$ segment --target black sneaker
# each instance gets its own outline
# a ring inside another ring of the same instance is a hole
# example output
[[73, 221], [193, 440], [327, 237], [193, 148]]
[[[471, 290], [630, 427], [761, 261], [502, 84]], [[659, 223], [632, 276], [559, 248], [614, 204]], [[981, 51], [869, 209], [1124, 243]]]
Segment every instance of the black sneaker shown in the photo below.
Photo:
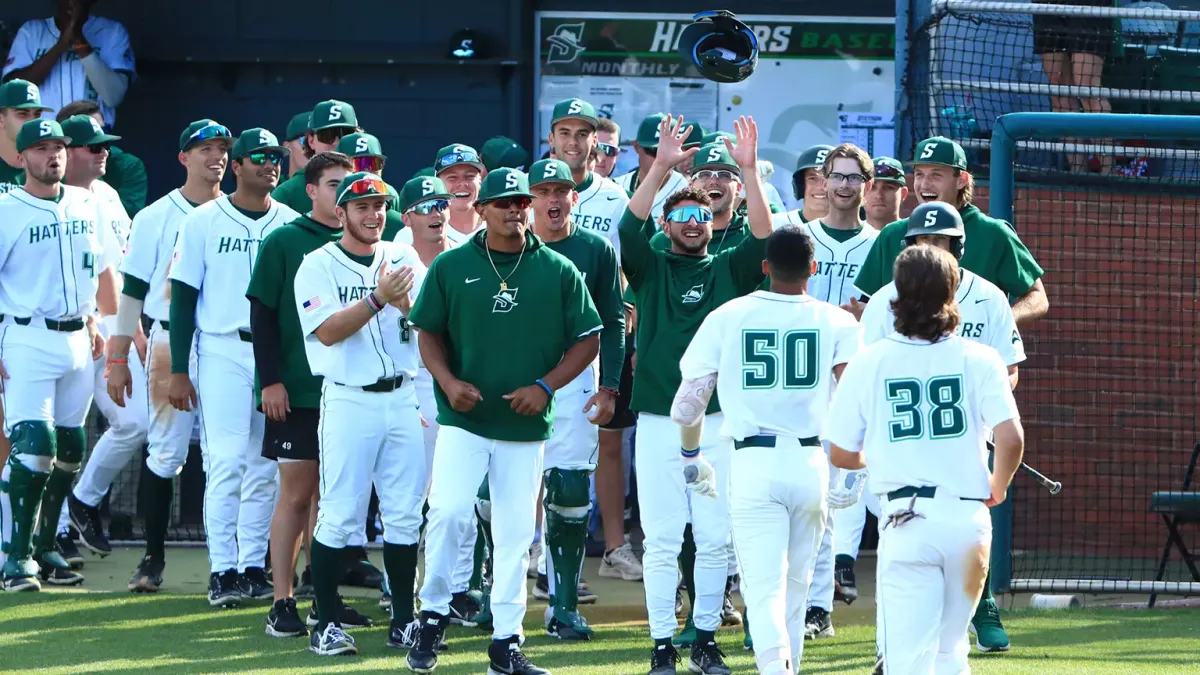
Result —
[[304, 624], [299, 617], [296, 602], [293, 598], [285, 598], [275, 602], [270, 610], [266, 624], [266, 634], [273, 637], [297, 637], [306, 636], [308, 632]]
[[86, 548], [103, 557], [111, 553], [112, 548], [104, 532], [98, 508], [89, 506], [76, 498], [73, 493], [69, 493], [67, 499], [69, 520], [80, 534], [80, 540]]
[[489, 646], [488, 653], [490, 661], [488, 675], [550, 675], [550, 671], [536, 666], [522, 653], [519, 642], [519, 638], [514, 636], [503, 640], [493, 640]]
[[474, 600], [467, 592], [453, 593], [449, 608], [449, 621], [454, 624], [466, 627], [474, 627], [478, 624], [473, 620], [479, 611], [479, 607]]
[[422, 612], [419, 619], [420, 627], [413, 646], [406, 657], [406, 663], [409, 670], [415, 673], [425, 674], [433, 672], [437, 665], [437, 647], [443, 641], [445, 629], [448, 623], [448, 618], [432, 612]]
[[323, 656], [348, 655], [356, 655], [358, 651], [353, 638], [348, 635], [335, 623], [329, 623], [322, 632], [313, 631], [311, 635], [309, 650], [317, 654]]
[[260, 567], [247, 567], [245, 572], [238, 575], [238, 588], [245, 597], [250, 600], [260, 600], [273, 597], [274, 589], [267, 577], [266, 571]]
[[672, 644], [668, 640], [665, 644], [657, 645], [652, 651], [649, 675], [673, 675], [678, 672], [676, 666], [682, 659]]
[[732, 600], [732, 590], [734, 585], [739, 579], [735, 576], [729, 576], [727, 580], [723, 603], [721, 624], [724, 626], [740, 626], [743, 622], [743, 616], [735, 607]]
[[235, 569], [230, 569], [223, 572], [210, 574], [208, 597], [209, 605], [215, 607], [235, 607], [245, 599], [239, 587], [238, 580], [239, 576]]
[[61, 586], [76, 586], [82, 584], [85, 578], [83, 574], [72, 569], [62, 569], [39, 561], [40, 573], [42, 581], [50, 585]]
[[813, 606], [807, 609], [805, 621], [805, 639], [808, 640], [819, 638], [825, 638], [834, 637], [835, 631], [832, 625], [830, 613], [822, 608]]
[[724, 654], [717, 646], [715, 642], [711, 641], [703, 644], [698, 641], [692, 648], [688, 668], [690, 672], [708, 675], [731, 675], [731, 670], [723, 661]]
[[300, 575], [299, 580], [299, 584], [295, 585], [293, 593], [293, 597], [297, 599], [310, 599], [314, 597], [314, 589], [312, 583], [311, 566], [306, 566]]
[[363, 559], [350, 563], [340, 585], [353, 586], [380, 590], [384, 579], [383, 573], [367, 560]]
[[128, 588], [131, 592], [142, 593], [153, 593], [158, 591], [163, 581], [163, 573], [165, 566], [165, 562], [146, 555], [136, 569], [134, 574], [128, 582]]
[[[340, 595], [338, 599], [339, 605], [336, 615], [336, 620], [342, 627], [346, 629], [370, 627], [374, 625], [373, 620], [357, 611], [353, 608], [346, 604]], [[314, 629], [319, 623], [314, 601], [310, 609], [306, 621], [307, 626]]]
[[85, 561], [75, 542], [68, 533], [62, 533], [56, 536], [56, 544], [60, 552], [73, 570], [83, 569]]
[[853, 558], [848, 564], [841, 558], [849, 556], [838, 556], [834, 574], [835, 599], [850, 605], [857, 599], [858, 595], [853, 565]]

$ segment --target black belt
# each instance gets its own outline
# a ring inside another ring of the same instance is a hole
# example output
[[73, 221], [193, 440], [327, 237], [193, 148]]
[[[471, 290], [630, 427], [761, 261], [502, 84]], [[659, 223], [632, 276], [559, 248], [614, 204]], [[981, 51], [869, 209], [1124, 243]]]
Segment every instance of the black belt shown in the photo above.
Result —
[[[741, 440], [735, 440], [734, 445], [735, 449], [741, 449], [749, 447], [771, 448], [776, 447], [777, 436], [771, 435], [754, 435]], [[820, 439], [816, 437], [797, 438], [801, 446], [817, 447], [821, 446]]]
[[252, 342], [252, 336], [251, 332], [247, 330], [243, 330], [239, 329], [238, 332], [239, 338], [244, 342]]
[[[925, 486], [919, 487], [907, 486], [888, 492], [886, 496], [890, 500], [915, 497], [922, 498], [934, 498], [938, 489], [934, 486]], [[986, 502], [987, 499], [963, 497], [959, 497], [960, 500], [971, 501]]]
[[[46, 328], [53, 331], [64, 332], [75, 332], [81, 330], [85, 327], [85, 321], [82, 319], [70, 319], [61, 321], [50, 319], [44, 319]], [[27, 326], [32, 322], [32, 318], [24, 317], [11, 317], [18, 325]], [[5, 315], [0, 315], [0, 321], [5, 320]]]
[[[385, 393], [394, 391], [400, 388], [406, 379], [401, 375], [393, 378], [381, 379], [372, 384], [360, 387], [363, 391], [374, 393]], [[334, 383], [340, 386], [353, 386], [351, 385], [343, 385], [339, 383]]]

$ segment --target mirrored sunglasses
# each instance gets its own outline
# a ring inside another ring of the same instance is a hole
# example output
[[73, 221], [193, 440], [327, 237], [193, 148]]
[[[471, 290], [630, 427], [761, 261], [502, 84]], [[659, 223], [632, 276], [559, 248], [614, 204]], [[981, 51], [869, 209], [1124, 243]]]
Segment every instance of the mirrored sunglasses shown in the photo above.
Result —
[[255, 152], [247, 155], [251, 163], [257, 165], [263, 165], [269, 162], [276, 166], [280, 165], [283, 156], [277, 152]]
[[532, 202], [531, 198], [521, 196], [509, 197], [494, 199], [488, 203], [500, 209], [505, 210], [509, 209], [514, 205], [521, 209], [525, 209], [530, 207]]
[[905, 174], [901, 169], [886, 163], [877, 163], [874, 168], [875, 177], [878, 179], [905, 180]]
[[352, 158], [353, 167], [355, 172], [367, 172], [377, 174], [381, 172], [385, 164], [384, 158], [373, 156], [362, 156]]
[[219, 124], [213, 123], [199, 129], [194, 132], [189, 136], [189, 140], [202, 141], [217, 138], [227, 138], [232, 139], [232, 134], [228, 128]]
[[608, 157], [616, 157], [619, 153], [619, 147], [616, 145], [605, 143], [597, 143], [597, 152]]
[[415, 213], [421, 215], [428, 215], [432, 213], [439, 213], [444, 211], [448, 208], [449, 204], [448, 200], [444, 199], [435, 199], [419, 203], [409, 208], [406, 213]]
[[713, 217], [712, 211], [706, 207], [698, 206], [683, 206], [675, 209], [668, 213], [666, 218], [669, 222], [678, 223], [686, 223], [693, 220], [700, 224], [711, 222]]
[[443, 156], [438, 161], [439, 167], [444, 168], [460, 163], [480, 163], [479, 156], [473, 152], [454, 152]]

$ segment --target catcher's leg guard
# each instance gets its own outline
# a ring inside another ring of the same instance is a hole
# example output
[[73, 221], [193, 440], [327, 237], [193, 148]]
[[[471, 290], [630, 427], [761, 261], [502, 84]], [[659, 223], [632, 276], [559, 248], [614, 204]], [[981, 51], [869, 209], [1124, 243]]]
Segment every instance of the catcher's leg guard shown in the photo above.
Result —
[[544, 504], [547, 524], [546, 541], [552, 567], [552, 601], [557, 611], [573, 612], [577, 609], [578, 593], [578, 582], [585, 551], [588, 518], [591, 510], [588, 471], [552, 468], [545, 472], [545, 489]]
[[55, 543], [58, 517], [67, 494], [82, 463], [86, 448], [86, 433], [82, 427], [55, 427], [56, 445], [55, 458], [42, 495], [38, 530], [34, 547], [35, 557], [45, 558], [44, 562], [54, 567], [69, 570], [71, 566], [55, 551]]
[[[0, 481], [1, 498], [5, 501], [4, 508], [11, 519], [10, 531], [2, 546], [7, 558], [3, 568], [3, 576], [7, 578], [36, 576], [39, 567], [32, 561], [32, 549], [34, 525], [55, 453], [55, 439], [50, 422], [26, 421], [14, 424], [10, 436], [11, 450]], [[58, 510], [52, 514], [57, 519]]]

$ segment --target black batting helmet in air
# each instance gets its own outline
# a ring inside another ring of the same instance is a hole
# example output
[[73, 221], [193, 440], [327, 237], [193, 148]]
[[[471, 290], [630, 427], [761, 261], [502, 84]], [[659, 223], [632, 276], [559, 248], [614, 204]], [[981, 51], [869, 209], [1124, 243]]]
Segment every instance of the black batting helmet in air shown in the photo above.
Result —
[[957, 209], [950, 204], [938, 201], [922, 204], [915, 209], [909, 217], [905, 240], [907, 247], [916, 244], [917, 238], [922, 235], [941, 235], [951, 239], [951, 252], [958, 260], [962, 257], [966, 238], [963, 222]]

